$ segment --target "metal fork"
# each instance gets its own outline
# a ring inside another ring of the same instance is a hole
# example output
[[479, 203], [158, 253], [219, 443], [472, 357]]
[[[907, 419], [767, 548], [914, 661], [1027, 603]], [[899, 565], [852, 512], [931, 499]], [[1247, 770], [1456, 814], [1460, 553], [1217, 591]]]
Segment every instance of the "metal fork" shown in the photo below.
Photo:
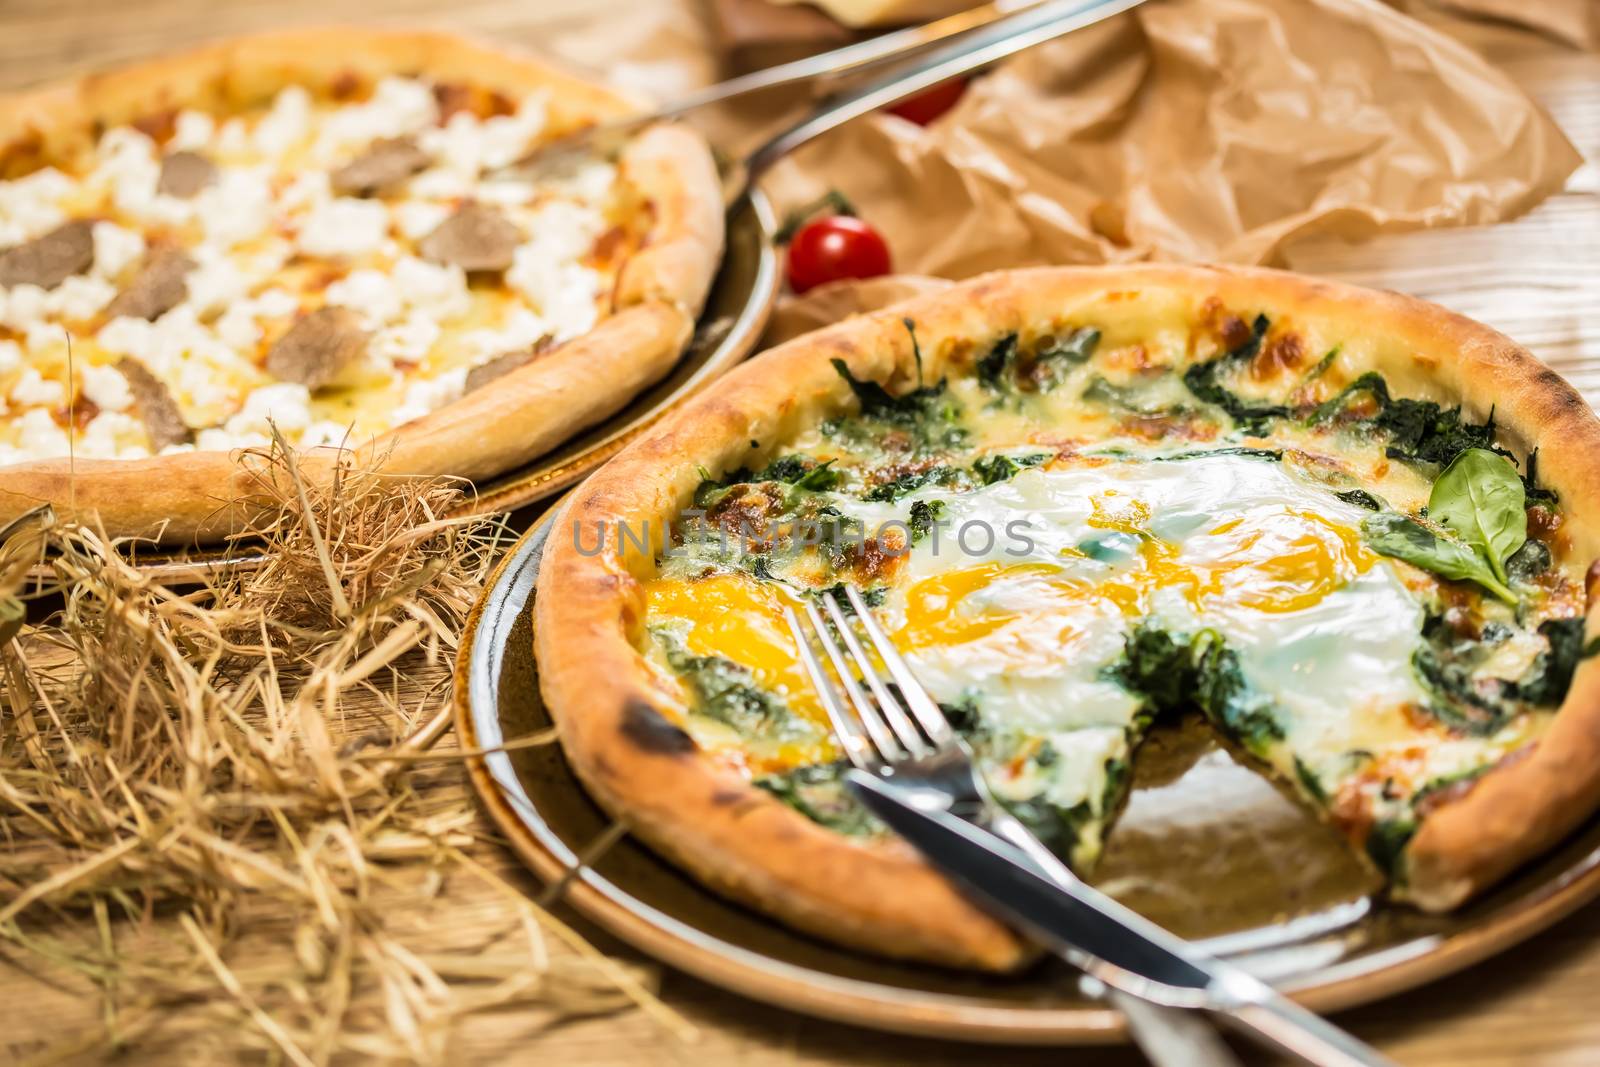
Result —
[[[860, 595], [851, 587], [844, 589], [851, 607], [910, 710], [911, 719], [883, 682], [833, 594], [818, 597], [857, 669], [854, 673], [814, 603], [806, 602], [805, 611], [812, 630], [858, 714], [852, 716], [843, 704], [792, 609], [784, 609], [805, 669], [821, 697], [834, 730], [852, 765], [880, 775], [889, 768], [908, 769], [915, 760], [915, 774], [949, 794], [951, 811], [1010, 840], [1050, 879], [1062, 884], [1077, 881], [1076, 875], [1018, 820], [994, 802], [965, 745], [871, 615]], [[1109, 1001], [1123, 1015], [1131, 1035], [1147, 1058], [1158, 1067], [1240, 1067], [1239, 1061], [1203, 1017], [1194, 1012], [1153, 1003], [1085, 975], [1084, 989]], [[877, 704], [860, 687], [863, 680]]]
[[[944, 811], [997, 836], [1030, 864], [1034, 872], [1101, 917], [1104, 927], [1089, 936], [1117, 932], [1187, 962], [1211, 978], [1205, 989], [1176, 987], [1097, 958], [1078, 946], [1065, 946], [1061, 954], [1105, 987], [1146, 1056], [1157, 1064], [1237, 1064], [1237, 1060], [1199, 1016], [1181, 1009], [1203, 1008], [1244, 1033], [1318, 1067], [1370, 1067], [1391, 1062], [1362, 1042], [1277, 993], [1259, 979], [1181, 940], [1084, 883], [992, 796], [967, 747], [885, 634], [858, 592], [846, 585], [844, 592], [853, 616], [848, 618], [834, 594], [823, 593], [803, 607], [812, 632], [809, 637], [792, 608], [785, 611], [803, 666], [815, 688], [848, 759], [859, 771], [889, 780], [920, 809]], [[870, 656], [856, 633], [857, 624], [873, 648]], [[832, 676], [812, 647], [813, 639], [832, 668]]]

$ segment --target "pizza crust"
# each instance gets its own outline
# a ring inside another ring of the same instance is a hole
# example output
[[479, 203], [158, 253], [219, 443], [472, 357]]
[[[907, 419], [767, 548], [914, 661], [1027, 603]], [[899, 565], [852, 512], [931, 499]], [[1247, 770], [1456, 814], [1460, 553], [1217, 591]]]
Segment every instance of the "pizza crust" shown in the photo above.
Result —
[[[1517, 452], [1558, 440], [1541, 455], [1540, 477], [1561, 495], [1577, 560], [1600, 556], [1600, 423], [1574, 390], [1523, 348], [1482, 325], [1416, 299], [1252, 268], [1138, 266], [1107, 268], [1055, 268], [997, 273], [803, 336], [744, 365], [625, 451], [577, 490], [547, 548], [537, 589], [535, 639], [543, 694], [576, 771], [598, 800], [637, 835], [715, 888], [803, 930], [851, 946], [893, 956], [990, 969], [1012, 968], [1029, 957], [1021, 941], [966, 900], [899, 841], [859, 842], [823, 829], [731, 770], [702, 757], [689, 735], [671, 723], [678, 697], [662, 690], [640, 652], [645, 612], [642, 585], [655, 568], [647, 553], [593, 554], [595, 524], [660, 527], [687, 506], [703, 475], [762, 463], [771, 446], [852, 403], [829, 359], [844, 359], [854, 375], [900, 390], [916, 380], [907, 317], [914, 323], [927, 380], [936, 380], [952, 364], [949, 339], [984, 339], [1091, 308], [1107, 313], [1146, 300], [1196, 316], [1207, 299], [1289, 318], [1302, 330], [1320, 323], [1341, 336], [1376, 339], [1360, 357], [1390, 376], [1399, 394], [1456, 397], [1480, 420], [1491, 409]], [[1449, 908], [1530, 858], [1586, 818], [1600, 802], [1600, 663], [1585, 660], [1548, 735], [1531, 755], [1488, 771], [1469, 792], [1432, 811], [1407, 850], [1409, 895], [1424, 908]]]
[[[724, 230], [720, 185], [707, 143], [686, 126], [652, 126], [629, 142], [618, 161], [619, 173], [637, 190], [653, 215], [649, 242], [622, 266], [612, 295], [612, 314], [589, 331], [482, 388], [373, 440], [353, 443], [363, 455], [398, 473], [484, 478], [520, 466], [615, 413], [670, 370], [686, 346], [720, 260]], [[89, 75], [74, 82], [0, 99], [0, 176], [93, 149], [98, 129], [178, 107], [240, 108], [262, 103], [287, 84], [326, 85], [348, 75], [418, 74], [517, 96], [547, 89], [552, 123], [620, 117], [639, 110], [643, 102], [567, 75], [530, 58], [437, 32], [328, 28], [244, 37], [118, 71]], [[248, 518], [248, 503], [235, 501], [253, 478], [228, 452], [193, 452], [135, 460], [48, 460], [0, 468], [0, 524], [46, 501], [61, 515], [97, 524], [114, 536], [152, 537], [171, 543], [213, 540], [239, 529]], [[311, 473], [332, 460], [312, 449], [305, 462]]]

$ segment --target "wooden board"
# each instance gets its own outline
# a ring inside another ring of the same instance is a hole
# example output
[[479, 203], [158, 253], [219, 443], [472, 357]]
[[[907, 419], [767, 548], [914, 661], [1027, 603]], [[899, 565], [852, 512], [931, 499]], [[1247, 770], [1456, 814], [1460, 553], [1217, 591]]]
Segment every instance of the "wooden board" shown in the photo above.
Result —
[[[1294, 250], [1290, 262], [1300, 269], [1419, 294], [1485, 320], [1529, 345], [1595, 400], [1600, 400], [1600, 173], [1592, 161], [1560, 194], [1523, 219], [1502, 226], [1407, 235], [1356, 246], [1322, 245]], [[971, 1063], [1097, 1067], [1143, 1063], [1130, 1049], [990, 1050], [885, 1035], [819, 1022], [740, 998], [671, 972], [662, 978], [663, 998], [699, 1028], [694, 1044], [678, 1041], [640, 1012], [551, 1026], [536, 1012], [504, 1012], [480, 1018], [456, 1038], [451, 1060], [485, 1065], [534, 1062], [589, 1067], [655, 1064], [811, 1067], [840, 1064], [970, 1067]], [[569, 41], [596, 41], [591, 28], [614, 12], [624, 35], [636, 0], [456, 0], [444, 9], [434, 0], [234, 0], [226, 5], [207, 0], [4, 0], [0, 5], [0, 88], [15, 87], [223, 34], [294, 24], [336, 21], [438, 22], [570, 56]], [[1600, 909], [1590, 908], [1504, 956], [1410, 994], [1338, 1017], [1343, 1025], [1411, 1067], [1530, 1067], [1593, 1063], [1600, 1044], [1600, 1015], [1592, 1006], [1600, 981]], [[1526, 44], [1496, 57], [1548, 106], [1590, 160], [1600, 159], [1600, 58], [1544, 44]], [[0, 1060], [11, 1062], [92, 1024], [99, 1010], [93, 997], [42, 983], [22, 971], [0, 969], [0, 1002], [9, 1006]], [[492, 889], [466, 881], [449, 883], [417, 923], [449, 923], [465, 931], [499, 929], [509, 913]], [[531, 894], [539, 888], [506, 851], [484, 843], [473, 854]], [[467, 789], [464, 773], [453, 767], [436, 775], [429, 788], [455, 798]], [[629, 955], [604, 936], [588, 929], [597, 945]], [[193, 1057], [193, 1048], [173, 1047], [170, 1062]], [[420, 688], [440, 678], [415, 678]]]

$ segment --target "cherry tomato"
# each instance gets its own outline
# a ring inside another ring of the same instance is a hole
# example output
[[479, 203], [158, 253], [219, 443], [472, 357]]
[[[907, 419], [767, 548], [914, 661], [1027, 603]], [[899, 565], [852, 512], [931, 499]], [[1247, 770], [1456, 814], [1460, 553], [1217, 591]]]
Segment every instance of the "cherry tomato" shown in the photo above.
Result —
[[962, 96], [968, 87], [968, 79], [956, 78], [938, 84], [923, 92], [886, 108], [889, 112], [922, 126], [926, 126], [951, 109]]
[[796, 232], [788, 247], [788, 272], [790, 285], [797, 294], [826, 282], [849, 278], [871, 278], [889, 273], [891, 266], [889, 249], [883, 237], [870, 225], [852, 216], [832, 215], [816, 218], [806, 223]]

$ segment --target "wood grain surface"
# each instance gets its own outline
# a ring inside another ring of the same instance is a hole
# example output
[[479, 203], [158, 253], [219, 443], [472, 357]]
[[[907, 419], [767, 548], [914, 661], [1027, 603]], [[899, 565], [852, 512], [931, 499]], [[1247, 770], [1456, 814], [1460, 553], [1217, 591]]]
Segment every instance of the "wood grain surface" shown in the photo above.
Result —
[[[1427, 232], [1361, 244], [1301, 246], [1291, 251], [1292, 267], [1430, 298], [1490, 323], [1524, 342], [1595, 400], [1600, 400], [1600, 170], [1600, 58], [1525, 36], [1496, 41], [1490, 54], [1547, 106], [1590, 161], [1567, 188], [1525, 218], [1495, 227]], [[314, 22], [428, 23], [491, 34], [578, 63], [596, 63], [603, 40], [631, 33], [626, 13], [642, 0], [288, 0], [0, 0], [0, 89], [19, 87], [224, 34]], [[480, 1018], [458, 1036], [453, 1061], [480, 1064], [532, 1062], [590, 1067], [626, 1064], [880, 1065], [1063, 1064], [1091, 1067], [1142, 1062], [1131, 1049], [989, 1049], [887, 1036], [818, 1021], [760, 1005], [672, 972], [662, 975], [662, 997], [699, 1029], [698, 1041], [680, 1041], [640, 1012], [553, 1025], [537, 1013], [504, 1012]], [[1538, 1067], [1600, 1063], [1600, 906], [1591, 906], [1547, 933], [1455, 977], [1338, 1017], [1341, 1023], [1406, 1065]], [[6, 1017], [0, 1059], [21, 1058], [92, 1024], [98, 1004], [82, 990], [45, 984], [28, 974], [0, 968], [0, 999]], [[450, 883], [420, 922], [492, 931], [505, 915], [491, 889]], [[531, 894], [539, 889], [508, 853], [488, 843], [475, 854]], [[430, 787], [446, 798], [467, 789], [464, 773], [452, 765], [438, 772]], [[630, 951], [579, 922], [599, 946], [626, 955]]]

